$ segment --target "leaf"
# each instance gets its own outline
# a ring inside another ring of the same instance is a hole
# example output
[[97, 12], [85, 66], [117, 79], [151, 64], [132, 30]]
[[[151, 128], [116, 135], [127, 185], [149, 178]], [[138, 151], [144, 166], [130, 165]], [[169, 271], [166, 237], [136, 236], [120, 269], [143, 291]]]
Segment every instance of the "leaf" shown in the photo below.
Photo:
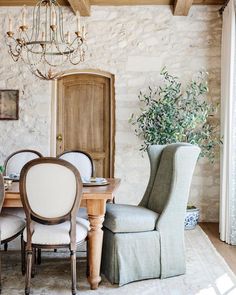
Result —
[[195, 79], [191, 80], [184, 89], [178, 78], [168, 73], [165, 66], [160, 73], [163, 78], [163, 83], [154, 87], [149, 86], [147, 91], [140, 91], [138, 98], [140, 102], [144, 102], [145, 106], [140, 106], [140, 111], [138, 115], [132, 114], [128, 122], [135, 126], [135, 134], [143, 140], [140, 150], [145, 151], [150, 144], [166, 144], [184, 141], [201, 146], [201, 156], [208, 157], [211, 162], [213, 161], [221, 143], [218, 129], [219, 122], [217, 122], [218, 125], [215, 127], [210, 119], [214, 116], [218, 107], [208, 102], [206, 94], [208, 93], [207, 73], [199, 72]]

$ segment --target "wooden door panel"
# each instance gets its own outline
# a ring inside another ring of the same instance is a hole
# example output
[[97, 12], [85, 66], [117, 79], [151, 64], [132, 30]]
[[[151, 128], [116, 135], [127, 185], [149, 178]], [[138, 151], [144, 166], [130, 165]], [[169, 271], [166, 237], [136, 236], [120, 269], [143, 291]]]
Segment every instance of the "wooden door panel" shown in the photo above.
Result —
[[57, 153], [60, 153], [66, 150], [70, 150], [74, 149], [83, 150], [90, 153], [95, 163], [96, 176], [111, 177], [113, 176], [113, 164], [110, 162], [113, 161], [113, 149], [111, 143], [113, 139], [113, 125], [112, 120], [114, 109], [111, 94], [111, 82], [109, 78], [90, 74], [78, 74], [74, 75], [63, 77], [58, 81], [58, 103], [57, 134], [62, 134], [62, 141], [57, 143]]
[[[92, 151], [103, 152], [104, 150], [104, 137], [108, 135], [106, 130], [103, 132], [106, 127], [104, 124], [104, 111], [105, 105], [103, 95], [103, 89], [101, 89], [95, 85], [89, 87], [85, 84], [71, 87], [66, 87], [65, 95], [68, 105], [72, 107], [67, 107], [65, 113], [65, 126], [68, 126], [68, 129], [64, 127], [64, 141], [65, 139], [64, 148], [66, 149], [74, 147], [80, 146], [81, 149], [87, 149]], [[77, 102], [77, 93], [80, 92], [81, 98]], [[87, 86], [87, 97], [85, 94], [86, 88]], [[92, 87], [95, 89], [93, 94]], [[73, 107], [73, 106], [77, 105], [77, 107]]]

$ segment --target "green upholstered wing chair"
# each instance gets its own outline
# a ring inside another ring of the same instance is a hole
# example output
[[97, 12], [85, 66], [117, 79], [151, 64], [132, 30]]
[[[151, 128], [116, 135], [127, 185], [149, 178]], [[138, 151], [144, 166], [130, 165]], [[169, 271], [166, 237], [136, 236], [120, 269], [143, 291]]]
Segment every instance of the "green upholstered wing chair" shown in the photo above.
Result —
[[102, 261], [102, 272], [111, 282], [121, 285], [134, 281], [153, 278], [165, 278], [185, 274], [184, 226], [184, 222], [187, 202], [193, 173], [200, 151], [199, 147], [183, 143], [178, 143], [164, 146], [158, 145], [154, 145], [147, 148], [151, 166], [151, 170], [149, 182], [143, 198], [138, 206], [118, 204], [107, 204], [107, 209], [104, 224], [104, 235]]

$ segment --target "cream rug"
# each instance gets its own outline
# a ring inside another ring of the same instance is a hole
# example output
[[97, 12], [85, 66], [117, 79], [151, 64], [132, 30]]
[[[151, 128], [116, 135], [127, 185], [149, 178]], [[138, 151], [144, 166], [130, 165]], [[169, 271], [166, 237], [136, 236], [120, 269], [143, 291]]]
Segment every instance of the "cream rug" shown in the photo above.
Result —
[[[194, 231], [185, 231], [186, 244], [187, 274], [182, 276], [163, 280], [156, 279], [142, 281], [129, 284], [122, 287], [118, 287], [110, 284], [104, 277], [98, 290], [91, 291], [87, 282], [85, 274], [85, 258], [79, 257], [77, 265], [78, 277], [78, 294], [85, 295], [143, 295], [215, 295], [232, 295], [236, 294], [236, 278], [223, 259], [218, 253], [199, 226]], [[36, 277], [32, 279], [32, 287], [31, 292], [35, 295], [70, 295], [70, 268], [69, 259], [62, 259], [70, 253], [62, 253], [43, 252], [42, 263], [38, 268]], [[22, 277], [20, 270], [20, 253], [16, 251], [3, 252], [2, 262], [3, 260], [2, 271], [2, 295], [17, 295], [24, 294], [24, 277]]]

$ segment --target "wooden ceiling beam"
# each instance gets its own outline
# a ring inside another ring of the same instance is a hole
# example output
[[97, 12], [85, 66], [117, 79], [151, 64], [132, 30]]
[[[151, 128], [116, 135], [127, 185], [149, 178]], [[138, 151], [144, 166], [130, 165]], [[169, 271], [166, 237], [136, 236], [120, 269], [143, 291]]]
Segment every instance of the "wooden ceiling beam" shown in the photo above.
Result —
[[76, 14], [76, 11], [79, 11], [81, 16], [90, 16], [90, 1], [88, 0], [68, 0], [69, 3], [74, 13]]
[[173, 0], [90, 0], [91, 4], [91, 5], [106, 6], [113, 6], [132, 5], [166, 5], [173, 4]]
[[[58, 3], [63, 6], [67, 6], [71, 5], [76, 10], [80, 10], [81, 8], [82, 13], [87, 13], [88, 14], [90, 10], [90, 5], [112, 6], [133, 5], [174, 5], [174, 0], [89, 0], [58, 0]], [[21, 6], [25, 5], [30, 6], [35, 6], [35, 4], [39, 1], [37, 0], [0, 0], [0, 6]], [[225, 0], [193, 0], [193, 4], [210, 5], [219, 5], [223, 4]], [[182, 0], [177, 0], [177, 2], [179, 2], [177, 6], [179, 5]], [[188, 1], [186, 0], [183, 2]], [[71, 4], [68, 3], [70, 2]]]
[[187, 16], [191, 7], [193, 3], [193, 0], [175, 0], [173, 11], [173, 14], [176, 16]]
[[[0, 0], [0, 6], [25, 6], [23, 5], [30, 6], [34, 6], [36, 5], [38, 1], [36, 0]], [[58, 0], [58, 3], [63, 6], [69, 6], [69, 4], [67, 0]]]
[[[92, 5], [105, 6], [113, 6], [132, 5], [172, 5], [174, 4], [174, 0], [90, 0], [90, 4]], [[218, 5], [224, 3], [225, 0], [193, 0], [193, 4], [210, 5]]]

